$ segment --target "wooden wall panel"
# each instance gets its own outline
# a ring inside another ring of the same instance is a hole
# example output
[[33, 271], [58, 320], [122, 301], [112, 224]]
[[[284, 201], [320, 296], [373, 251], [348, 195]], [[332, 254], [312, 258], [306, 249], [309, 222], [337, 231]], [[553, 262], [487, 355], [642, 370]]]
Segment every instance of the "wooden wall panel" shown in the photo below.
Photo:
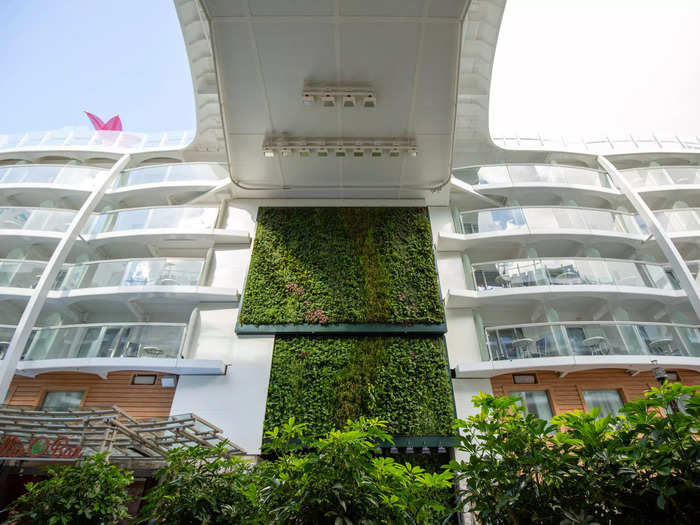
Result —
[[[597, 369], [570, 373], [562, 378], [554, 371], [533, 372], [537, 377], [537, 384], [533, 385], [514, 384], [512, 374], [505, 374], [493, 377], [491, 382], [494, 395], [502, 396], [514, 391], [539, 390], [547, 390], [553, 411], [559, 413], [577, 409], [586, 409], [581, 391], [588, 390], [616, 389], [621, 392], [622, 398], [625, 402], [635, 398], [642, 397], [644, 391], [659, 384], [654, 378], [652, 372], [641, 372], [635, 376], [631, 376], [625, 370], [615, 369]], [[681, 382], [688, 385], [700, 385], [700, 373], [689, 370], [672, 370], [677, 373]]]
[[15, 376], [11, 385], [8, 405], [40, 406], [47, 391], [85, 391], [82, 403], [82, 407], [109, 406], [116, 405], [126, 411], [134, 418], [168, 417], [176, 388], [165, 388], [160, 385], [160, 377], [165, 374], [157, 374], [156, 385], [132, 385], [132, 377], [137, 374], [150, 375], [155, 373], [143, 372], [120, 371], [109, 374], [107, 379], [103, 379], [96, 375], [76, 372], [57, 372], [41, 374], [34, 378]]

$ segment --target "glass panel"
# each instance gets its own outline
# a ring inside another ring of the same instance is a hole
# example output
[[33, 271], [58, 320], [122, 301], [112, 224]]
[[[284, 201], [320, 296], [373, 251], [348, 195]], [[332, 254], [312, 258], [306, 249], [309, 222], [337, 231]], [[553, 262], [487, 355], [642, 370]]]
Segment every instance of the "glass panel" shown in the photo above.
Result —
[[59, 410], [57, 411], [65, 410], [76, 409], [80, 406], [84, 393], [79, 391], [75, 392], [61, 391], [52, 391], [46, 393], [42, 403], [41, 408], [46, 409]]
[[601, 408], [599, 417], [604, 417], [610, 415], [616, 415], [618, 411], [622, 408], [623, 404], [620, 394], [617, 390], [583, 390], [583, 396], [588, 410], [595, 408]]
[[615, 283], [620, 286], [639, 286], [641, 287], [648, 286], [641, 274], [636, 264], [631, 262], [617, 261], [607, 261], [607, 267], [612, 276]]
[[24, 288], [33, 288], [37, 283], [43, 272], [45, 263], [5, 260], [0, 260], [0, 286]]
[[492, 210], [480, 212], [468, 212], [462, 214], [462, 220], [464, 233], [481, 233], [497, 231], [527, 231], [524, 217], [521, 209], [517, 208], [510, 208], [508, 209]]
[[550, 420], [553, 416], [551, 406], [546, 391], [516, 391], [512, 392], [508, 395], [520, 397], [522, 401], [522, 404], [525, 408], [527, 414], [532, 414], [541, 419]]
[[147, 209], [137, 209], [135, 210], [129, 210], [116, 213], [116, 217], [113, 226], [107, 231], [114, 231], [137, 230], [145, 227], [151, 210]]
[[676, 327], [674, 330], [683, 343], [687, 351], [687, 354], [693, 357], [700, 357], [700, 329], [689, 327]]
[[662, 325], [640, 325], [637, 327], [641, 337], [645, 343], [650, 354], [657, 355], [671, 355], [676, 356], [689, 355], [684, 347], [683, 342], [680, 338], [677, 332], [668, 326]]

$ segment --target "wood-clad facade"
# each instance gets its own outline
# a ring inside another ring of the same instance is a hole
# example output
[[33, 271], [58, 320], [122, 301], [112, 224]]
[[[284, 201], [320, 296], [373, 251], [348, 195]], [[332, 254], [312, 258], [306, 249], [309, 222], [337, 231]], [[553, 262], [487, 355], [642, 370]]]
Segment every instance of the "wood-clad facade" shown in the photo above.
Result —
[[[168, 417], [176, 388], [162, 387], [160, 379], [163, 374], [152, 372], [142, 372], [121, 371], [110, 373], [106, 379], [93, 374], [70, 372], [56, 372], [41, 374], [33, 378], [15, 375], [9, 391], [8, 404], [37, 407], [41, 405], [47, 392], [54, 391], [80, 391], [84, 393], [80, 407], [105, 407], [115, 405], [129, 413], [134, 418]], [[157, 375], [154, 385], [133, 385], [133, 377], [137, 375]]]
[[[582, 392], [584, 390], [617, 390], [620, 394], [623, 402], [643, 396], [644, 391], [658, 385], [651, 372], [641, 372], [636, 375], [630, 375], [627, 371], [618, 369], [598, 369], [570, 373], [561, 378], [558, 373], [552, 371], [532, 372], [525, 372], [517, 374], [505, 374], [491, 378], [492, 389], [495, 396], [503, 396], [516, 391], [547, 391], [553, 413], [561, 413], [573, 410], [587, 410]], [[700, 385], [700, 373], [689, 370], [667, 370], [677, 373], [679, 381], [688, 385]], [[516, 384], [513, 376], [521, 374], [535, 375], [537, 380], [536, 384]]]

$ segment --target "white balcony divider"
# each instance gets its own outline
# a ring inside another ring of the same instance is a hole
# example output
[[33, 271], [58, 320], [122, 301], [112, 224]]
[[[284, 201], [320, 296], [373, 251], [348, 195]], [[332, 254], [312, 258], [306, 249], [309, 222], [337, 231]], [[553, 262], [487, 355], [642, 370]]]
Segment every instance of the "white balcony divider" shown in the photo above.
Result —
[[664, 265], [637, 261], [573, 257], [569, 258], [546, 258], [507, 260], [473, 264], [471, 268], [477, 290], [485, 290], [534, 286], [565, 285], [605, 285], [647, 287], [667, 290], [680, 288], [674, 277]]
[[489, 357], [493, 361], [536, 358], [548, 358], [570, 356], [622, 356], [631, 355], [658, 356], [679, 356], [700, 357], [700, 326], [658, 323], [610, 322], [592, 322], [548, 323], [541, 323], [492, 327], [486, 328], [486, 334]]
[[200, 258], [150, 258], [148, 259], [132, 259], [97, 261], [70, 265], [65, 265], [54, 286], [54, 290], [67, 290], [119, 286], [198, 286], [201, 282], [204, 259]]
[[67, 231], [77, 212], [72, 210], [32, 207], [0, 207], [0, 229], [25, 230], [31, 230], [57, 232], [63, 232]]

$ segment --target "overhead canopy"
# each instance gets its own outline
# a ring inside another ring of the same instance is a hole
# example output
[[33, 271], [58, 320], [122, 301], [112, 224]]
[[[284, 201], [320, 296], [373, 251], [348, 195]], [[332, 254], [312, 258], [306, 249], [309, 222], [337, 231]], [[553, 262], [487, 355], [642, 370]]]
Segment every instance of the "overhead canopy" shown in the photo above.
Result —
[[[467, 0], [297, 0], [253, 0], [247, 1], [201, 0], [209, 22], [226, 143], [233, 179], [245, 188], [260, 189], [326, 188], [326, 196], [368, 195], [361, 189], [376, 189], [372, 196], [406, 196], [408, 191], [438, 187], [449, 179], [454, 125], [460, 43]], [[299, 138], [392, 139], [403, 138], [415, 140], [418, 156], [346, 158], [290, 155], [265, 158], [262, 149], [265, 141], [286, 135]], [[301, 101], [305, 84], [342, 87], [362, 86], [371, 88], [376, 95], [376, 108], [323, 107], [319, 102], [306, 107]]]

